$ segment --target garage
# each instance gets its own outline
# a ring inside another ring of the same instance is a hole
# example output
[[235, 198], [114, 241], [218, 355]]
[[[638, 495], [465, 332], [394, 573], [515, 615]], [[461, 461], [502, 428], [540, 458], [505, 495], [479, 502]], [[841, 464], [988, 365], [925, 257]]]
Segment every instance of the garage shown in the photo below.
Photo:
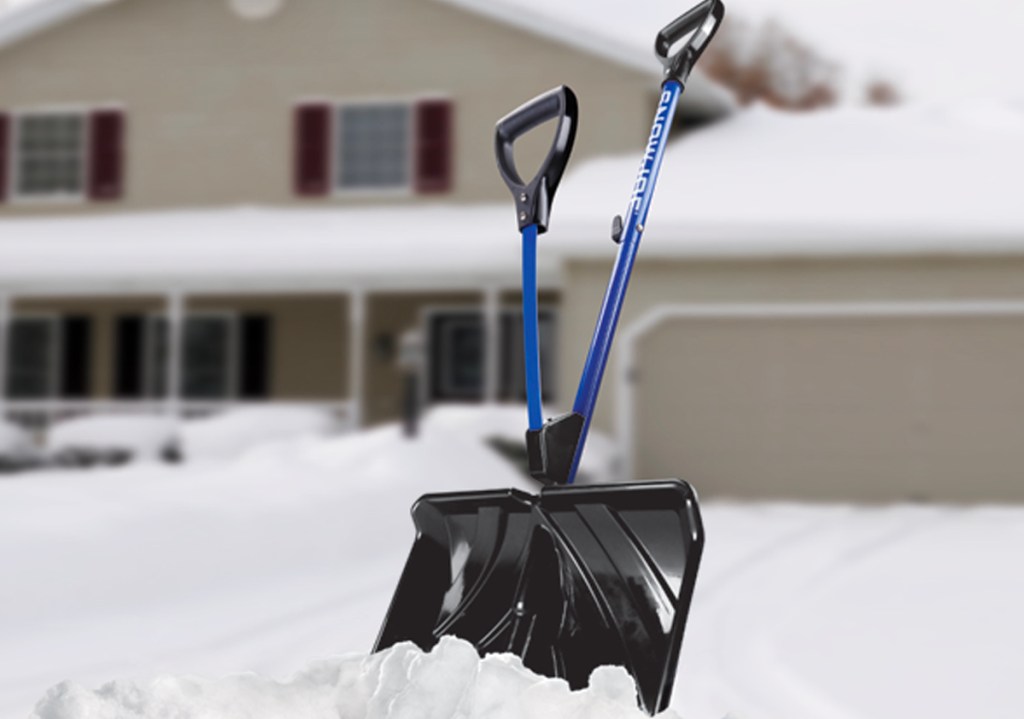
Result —
[[716, 305], [683, 304], [654, 307], [632, 323], [624, 338], [626, 363], [620, 387], [625, 406], [623, 432], [633, 476], [640, 478], [678, 476], [693, 482], [705, 496], [862, 500], [981, 501], [1024, 500], [1024, 302], [890, 303]]

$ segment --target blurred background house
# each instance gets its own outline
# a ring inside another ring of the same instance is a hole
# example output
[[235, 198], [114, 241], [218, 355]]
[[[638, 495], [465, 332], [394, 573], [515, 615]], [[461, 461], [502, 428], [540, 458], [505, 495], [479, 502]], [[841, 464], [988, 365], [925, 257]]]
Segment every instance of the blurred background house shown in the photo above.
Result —
[[[627, 27], [599, 23], [579, 8], [543, 9], [541, 3], [462, 0], [345, 1], [38, 0], [13, 4], [0, 18], [0, 319], [3, 416], [43, 435], [53, 422], [87, 413], [202, 415], [249, 403], [302, 403], [330, 409], [352, 428], [396, 419], [402, 405], [402, 383], [396, 355], [402, 333], [418, 329], [427, 346], [421, 388], [425, 403], [519, 401], [521, 394], [517, 241], [510, 202], [493, 166], [491, 127], [510, 107], [562, 82], [581, 97], [582, 126], [576, 154], [543, 244], [542, 293], [547, 399], [552, 406], [569, 405], [614, 250], [607, 226], [626, 195], [656, 97], [657, 65]], [[1010, 174], [1024, 151], [1020, 111], [978, 103], [949, 108], [878, 109], [900, 101], [900, 89], [883, 76], [851, 86], [837, 65], [775, 24], [745, 24], [739, 18], [686, 92], [679, 127], [690, 130], [672, 148], [623, 319], [619, 356], [610, 366], [596, 422], [624, 445], [626, 477], [685, 476], [710, 494], [860, 499], [1022, 499], [1024, 392], [1024, 216]], [[532, 138], [521, 158], [527, 166], [543, 149], [546, 138]], [[853, 107], [795, 114], [844, 102]]]

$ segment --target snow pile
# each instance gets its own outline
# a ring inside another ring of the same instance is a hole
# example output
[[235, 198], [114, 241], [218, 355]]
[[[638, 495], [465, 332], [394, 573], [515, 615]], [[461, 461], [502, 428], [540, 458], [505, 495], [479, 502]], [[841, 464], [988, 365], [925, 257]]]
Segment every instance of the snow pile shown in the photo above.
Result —
[[[284, 716], [294, 719], [543, 719], [640, 719], [647, 716], [637, 708], [634, 682], [622, 667], [601, 667], [592, 674], [589, 687], [573, 693], [564, 681], [542, 677], [524, 668], [519, 658], [512, 655], [490, 655], [481, 660], [471, 643], [447, 636], [428, 654], [408, 642], [368, 657], [350, 656], [315, 663], [283, 682], [248, 674], [216, 680], [165, 677], [145, 685], [115, 681], [93, 692], [68, 682], [52, 688], [29, 719], [141, 719], [147, 717], [173, 717], [177, 719], [279, 719]], [[678, 716], [669, 710], [659, 716], [668, 719]]]
[[[675, 255], [700, 256], [818, 254], [1020, 252], [1024, 223], [1017, 175], [1024, 162], [1024, 105], [1000, 102], [877, 109], [844, 108], [804, 114], [786, 113], [756, 105], [708, 128], [691, 133], [668, 146], [640, 259]], [[607, 256], [607, 249], [592, 240], [607, 223], [593, 208], [621, 206], [638, 161], [634, 152], [586, 161], [569, 173], [559, 190], [559, 231], [551, 236], [549, 251], [571, 256]]]
[[0, 421], [0, 454], [8, 455], [20, 453], [31, 448], [31, 441], [27, 432], [20, 427], [4, 421]]
[[[509, 447], [522, 448], [522, 462], [526, 461], [524, 436], [527, 424], [527, 417], [525, 405], [449, 405], [432, 409], [424, 419], [424, 427], [434, 430], [456, 432], [466, 437], [493, 444], [495, 440]], [[603, 483], [623, 481], [621, 455], [618, 445], [606, 435], [592, 428], [588, 435], [585, 451], [580, 463], [578, 481], [585, 483]], [[545, 409], [544, 417], [553, 417], [560, 413]]]
[[235, 458], [254, 448], [274, 441], [326, 435], [337, 429], [337, 423], [328, 410], [306, 407], [277, 405], [272, 407], [254, 407], [231, 410], [210, 417], [192, 420], [181, 424], [180, 443], [183, 456], [187, 461]]
[[70, 419], [55, 423], [47, 433], [46, 446], [48, 453], [53, 457], [109, 458], [153, 460], [159, 459], [175, 443], [175, 422], [167, 416], [109, 415], [96, 415]]
[[5, 468], [14, 468], [33, 460], [38, 453], [30, 435], [23, 428], [5, 421], [0, 420], [0, 472]]

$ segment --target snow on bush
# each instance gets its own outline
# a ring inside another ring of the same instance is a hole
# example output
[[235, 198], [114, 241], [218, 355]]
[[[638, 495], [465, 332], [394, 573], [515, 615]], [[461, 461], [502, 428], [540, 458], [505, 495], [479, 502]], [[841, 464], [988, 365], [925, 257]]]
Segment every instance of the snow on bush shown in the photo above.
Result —
[[305, 437], [326, 435], [336, 428], [336, 422], [328, 410], [308, 407], [276, 405], [276, 406], [239, 408], [206, 418], [191, 420], [182, 424], [180, 431], [180, 446], [183, 456], [187, 461], [198, 460], [224, 460], [236, 458], [253, 448], [280, 440], [288, 440]]
[[30, 434], [20, 427], [4, 421], [0, 421], [0, 471], [6, 467], [15, 468], [32, 460], [37, 453]]
[[[622, 667], [601, 667], [593, 672], [588, 688], [572, 692], [564, 680], [542, 677], [523, 667], [520, 658], [509, 654], [493, 654], [481, 659], [470, 642], [446, 636], [429, 654], [410, 643], [403, 643], [368, 657], [355, 655], [317, 662], [283, 682], [246, 673], [217, 680], [164, 677], [146, 685], [114, 681], [93, 692], [67, 681], [49, 690], [29, 719], [141, 719], [148, 716], [187, 719], [393, 719], [639, 719], [647, 717], [638, 709], [634, 682]], [[658, 717], [673, 719], [679, 716], [669, 709]]]
[[46, 447], [49, 454], [58, 460], [74, 464], [91, 463], [99, 461], [112, 462], [143, 459], [148, 460], [157, 460], [175, 443], [175, 427], [172, 418], [163, 416], [112, 415], [97, 415], [69, 419], [54, 424], [47, 433]]

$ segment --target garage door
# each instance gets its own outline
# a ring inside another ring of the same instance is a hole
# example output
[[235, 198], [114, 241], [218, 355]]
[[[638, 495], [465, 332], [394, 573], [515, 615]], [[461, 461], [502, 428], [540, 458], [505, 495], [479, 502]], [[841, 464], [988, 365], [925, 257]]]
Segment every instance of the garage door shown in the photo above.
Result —
[[881, 312], [874, 315], [700, 316], [672, 316], [638, 339], [634, 353], [632, 455], [637, 477], [679, 476], [693, 482], [704, 495], [874, 500], [907, 499], [987, 501], [1024, 498], [1024, 316], [947, 316], [928, 314], [904, 316]]

